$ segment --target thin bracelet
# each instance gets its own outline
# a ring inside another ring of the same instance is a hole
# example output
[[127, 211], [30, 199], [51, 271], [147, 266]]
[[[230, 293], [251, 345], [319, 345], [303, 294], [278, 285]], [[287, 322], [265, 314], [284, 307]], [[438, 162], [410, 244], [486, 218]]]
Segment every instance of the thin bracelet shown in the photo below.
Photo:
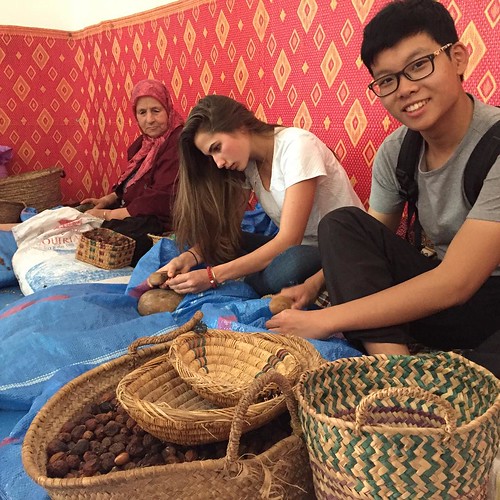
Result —
[[199, 262], [197, 257], [195, 253], [192, 251], [188, 249], [187, 252], [191, 254], [194, 258], [196, 262], [196, 265], [199, 265]]
[[210, 284], [211, 288], [216, 288], [218, 287], [218, 283], [216, 279], [215, 274], [212, 268], [213, 267], [207, 266], [206, 268]]
[[104, 210], [103, 219], [106, 221], [107, 220], [106, 217], [107, 212], [105, 211]]

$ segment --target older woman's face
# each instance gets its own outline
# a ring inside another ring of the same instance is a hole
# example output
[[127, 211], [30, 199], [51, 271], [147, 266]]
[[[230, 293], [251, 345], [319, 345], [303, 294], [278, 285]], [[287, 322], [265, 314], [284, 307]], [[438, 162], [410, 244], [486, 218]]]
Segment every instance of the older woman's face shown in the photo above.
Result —
[[152, 97], [148, 96], [145, 96], [138, 99], [136, 107], [136, 117], [140, 128], [142, 132], [150, 137], [155, 138], [159, 137], [164, 134], [168, 126], [168, 115], [165, 109], [159, 101]]

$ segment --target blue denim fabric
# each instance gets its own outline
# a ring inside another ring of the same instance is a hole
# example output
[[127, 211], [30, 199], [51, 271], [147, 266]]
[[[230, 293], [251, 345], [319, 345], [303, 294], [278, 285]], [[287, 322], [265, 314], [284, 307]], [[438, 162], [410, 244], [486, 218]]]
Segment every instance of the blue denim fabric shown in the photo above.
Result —
[[292, 286], [301, 283], [321, 269], [321, 261], [319, 251], [317, 247], [305, 245], [297, 245], [289, 248], [274, 258], [272, 262], [263, 270], [259, 272], [251, 274], [244, 278], [244, 282], [250, 285], [260, 295], [274, 294], [280, 292], [282, 288]]

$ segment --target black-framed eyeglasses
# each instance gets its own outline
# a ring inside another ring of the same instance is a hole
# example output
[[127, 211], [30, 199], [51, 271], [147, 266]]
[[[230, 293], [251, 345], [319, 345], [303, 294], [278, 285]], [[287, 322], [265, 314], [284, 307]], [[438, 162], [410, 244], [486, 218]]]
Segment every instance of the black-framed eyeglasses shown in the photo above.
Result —
[[399, 72], [388, 74], [376, 79], [367, 86], [373, 93], [379, 97], [385, 97], [396, 91], [399, 87], [401, 74], [411, 81], [418, 81], [427, 77], [433, 73], [435, 68], [434, 63], [434, 59], [441, 53], [452, 47], [453, 43], [448, 43], [430, 54], [419, 58], [409, 63]]

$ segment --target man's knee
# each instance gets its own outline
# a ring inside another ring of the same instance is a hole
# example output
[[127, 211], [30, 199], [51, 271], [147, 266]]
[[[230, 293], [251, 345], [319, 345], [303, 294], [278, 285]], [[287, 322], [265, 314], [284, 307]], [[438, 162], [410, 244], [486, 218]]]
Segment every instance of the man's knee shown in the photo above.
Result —
[[321, 220], [318, 227], [318, 236], [320, 240], [324, 236], [331, 237], [337, 228], [344, 227], [347, 225], [351, 225], [354, 221], [358, 221], [367, 216], [366, 212], [357, 207], [349, 206], [347, 207], [342, 207], [334, 210], [326, 214]]

